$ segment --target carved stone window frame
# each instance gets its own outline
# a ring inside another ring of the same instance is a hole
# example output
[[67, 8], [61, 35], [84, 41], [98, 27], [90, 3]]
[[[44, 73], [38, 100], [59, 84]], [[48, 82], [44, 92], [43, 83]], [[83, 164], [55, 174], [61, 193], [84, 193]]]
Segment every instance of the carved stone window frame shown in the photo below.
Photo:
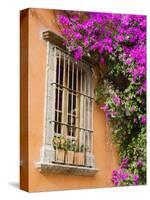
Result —
[[[64, 45], [63, 46], [64, 39], [60, 36], [48, 30], [48, 31], [43, 32], [43, 39], [46, 41], [47, 45], [47, 59], [46, 68], [45, 89], [45, 107], [44, 120], [43, 135], [44, 139], [43, 140], [43, 144], [41, 150], [40, 161], [36, 162], [36, 166], [41, 172], [50, 171], [48, 172], [64, 173], [68, 173], [68, 172], [75, 175], [94, 175], [98, 170], [95, 165], [95, 159], [93, 154], [93, 150], [87, 153], [86, 166], [83, 167], [77, 166], [62, 165], [57, 163], [53, 163], [55, 155], [53, 146], [51, 142], [54, 134], [50, 134], [54, 132], [54, 126], [50, 125], [50, 121], [54, 120], [55, 106], [55, 88], [49, 83], [53, 83], [57, 81], [55, 80], [54, 80], [56, 76], [56, 68], [55, 70], [56, 63], [56, 59], [53, 59], [54, 55], [53, 54], [57, 55], [56, 54], [56, 49], [57, 47], [65, 53], [71, 56]], [[93, 63], [90, 62], [89, 58], [84, 58], [81, 62], [85, 63], [88, 71], [92, 72], [91, 68], [92, 68]], [[92, 112], [91, 116], [93, 116], [93, 111], [93, 106], [92, 105], [92, 110], [89, 112]], [[93, 87], [92, 89], [92, 96], [93, 94]], [[90, 126], [91, 130], [94, 128]], [[93, 117], [92, 118], [91, 120], [93, 121]], [[93, 134], [92, 132], [92, 136], [93, 138]], [[92, 123], [91, 126], [93, 126]]]

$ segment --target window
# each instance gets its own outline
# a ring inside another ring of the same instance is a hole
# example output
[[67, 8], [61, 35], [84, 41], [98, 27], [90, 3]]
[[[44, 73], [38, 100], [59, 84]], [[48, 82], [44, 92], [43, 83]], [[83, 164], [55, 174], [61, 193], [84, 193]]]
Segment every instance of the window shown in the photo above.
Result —
[[[71, 149], [65, 149], [65, 155], [69, 150], [72, 151], [77, 152], [77, 147], [79, 148], [78, 151], [84, 152], [84, 162], [78, 165], [79, 168], [81, 164], [87, 171], [87, 167], [93, 168], [93, 173], [90, 168], [87, 174], [95, 173], [96, 169], [94, 167], [95, 165], [93, 151], [93, 124], [92, 126], [93, 118], [93, 99], [92, 76], [92, 72], [91, 67], [86, 61], [82, 61], [76, 62], [72, 56], [65, 50], [60, 47], [60, 45], [55, 45], [48, 40], [47, 43], [47, 61], [46, 76], [45, 99], [45, 108], [44, 131], [44, 142], [43, 146], [41, 150], [41, 164], [46, 163], [50, 166], [50, 163], [54, 164], [55, 162], [57, 165], [56, 152], [58, 147], [53, 145], [54, 138], [58, 138], [63, 137], [65, 141], [69, 141], [71, 145], [66, 147]], [[70, 163], [65, 161], [66, 158], [60, 163], [67, 167], [67, 171]], [[70, 165], [77, 165], [74, 161]], [[51, 167], [55, 166], [53, 165]]]
[[92, 100], [93, 102], [92, 91], [91, 72], [86, 64], [82, 62], [76, 62], [73, 58], [57, 47], [53, 46], [51, 50], [52, 50], [52, 56], [55, 61], [55, 70], [56, 72], [55, 77], [55, 81], [50, 83], [53, 88], [55, 94], [54, 119], [50, 120], [50, 122], [54, 128], [53, 134], [56, 135], [62, 134], [65, 138], [69, 137], [79, 143], [82, 143], [83, 145], [88, 147], [88, 151], [91, 151], [91, 144], [92, 124]]

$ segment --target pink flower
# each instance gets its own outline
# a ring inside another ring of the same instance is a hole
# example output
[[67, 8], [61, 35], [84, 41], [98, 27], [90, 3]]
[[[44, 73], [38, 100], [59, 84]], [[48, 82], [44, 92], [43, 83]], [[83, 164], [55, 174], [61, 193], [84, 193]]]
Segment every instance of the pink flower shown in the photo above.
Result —
[[126, 64], [130, 65], [132, 61], [129, 59], [126, 61]]
[[108, 106], [106, 105], [104, 105], [99, 108], [105, 111], [108, 109]]
[[141, 118], [141, 122], [142, 124], [146, 124], [146, 115], [143, 115]]
[[137, 118], [133, 118], [135, 119], [133, 120], [136, 125], [137, 122]]
[[117, 38], [116, 39], [121, 42], [124, 41], [124, 36], [120, 35], [119, 35], [115, 37]]
[[74, 35], [74, 37], [78, 40], [79, 40], [83, 37], [82, 36], [79, 32], [75, 32]]
[[80, 60], [82, 58], [83, 54], [83, 48], [80, 46], [78, 46], [77, 51], [76, 49], [74, 53], [74, 57], [76, 60]]
[[139, 176], [138, 175], [134, 175], [133, 177], [133, 181], [135, 185], [138, 185], [139, 180]]
[[119, 167], [123, 168], [127, 168], [128, 167], [129, 159], [127, 157], [123, 159], [121, 163], [121, 166]]
[[59, 22], [64, 25], [69, 25], [70, 21], [69, 18], [64, 15], [59, 15], [58, 18]]
[[136, 111], [135, 110], [134, 106], [132, 106], [130, 110], [132, 112]]
[[100, 60], [100, 64], [104, 65], [105, 63], [105, 62], [104, 58], [101, 58]]
[[137, 167], [141, 167], [143, 164], [144, 163], [140, 160], [138, 160], [137, 163]]
[[121, 105], [121, 101], [120, 97], [116, 95], [117, 96], [113, 96], [113, 100], [116, 105], [119, 106]]

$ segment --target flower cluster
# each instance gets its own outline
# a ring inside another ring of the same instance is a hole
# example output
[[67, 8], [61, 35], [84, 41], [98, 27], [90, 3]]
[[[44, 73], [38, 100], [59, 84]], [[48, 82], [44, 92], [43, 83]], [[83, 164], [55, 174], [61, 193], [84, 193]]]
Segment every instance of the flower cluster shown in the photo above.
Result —
[[127, 157], [123, 159], [122, 160], [120, 168], [124, 169], [122, 168], [128, 168], [129, 160]]
[[[138, 173], [136, 173], [136, 174], [131, 171], [130, 166], [129, 160], [130, 159], [127, 158], [123, 159], [119, 168], [120, 169], [114, 170], [113, 169], [112, 176], [112, 181], [115, 187], [116, 186], [123, 186], [134, 185], [138, 185], [139, 183], [140, 177]], [[137, 169], [141, 169], [142, 165], [143, 167], [143, 162], [140, 160], [138, 160], [136, 165]]]
[[121, 186], [122, 185], [123, 186], [125, 181], [129, 178], [129, 174], [123, 169], [119, 169], [117, 170], [113, 170], [112, 175], [112, 180], [115, 186]]
[[116, 95], [117, 96], [113, 96], [113, 100], [116, 105], [119, 106], [121, 105], [121, 101], [120, 97]]
[[[128, 73], [131, 74], [133, 83], [134, 82], [141, 80], [141, 87], [145, 87], [144, 78], [146, 74], [146, 16], [136, 15], [123, 15], [119, 14], [97, 13], [89, 13], [71, 12], [70, 17], [69, 17], [64, 14], [58, 16], [58, 20], [61, 25], [62, 32], [66, 38], [66, 44], [73, 53], [76, 60], [80, 60], [83, 56], [88, 54], [92, 56], [94, 52], [98, 52], [100, 63], [104, 63], [110, 54], [118, 56], [119, 61], [123, 62], [128, 69]], [[140, 92], [145, 92], [142, 88]], [[131, 67], [133, 63], [135, 67]]]
[[[140, 80], [145, 76], [146, 72], [146, 20], [146, 16], [136, 15], [123, 15], [119, 14], [97, 13], [85, 13], [75, 12], [75, 15], [72, 11], [69, 17], [63, 14], [58, 16], [58, 20], [62, 27], [62, 32], [66, 38], [66, 44], [69, 48], [74, 53], [75, 59], [79, 60], [85, 55], [90, 54], [91, 56], [94, 52], [98, 52], [100, 58], [107, 57], [108, 53], [113, 55], [121, 54], [118, 57], [120, 61], [129, 66], [129, 70], [128, 71], [132, 76], [133, 81]], [[134, 67], [130, 69], [131, 63], [134, 63]], [[98, 59], [100, 60], [100, 62], [105, 60]]]
[[66, 144], [66, 138], [65, 140], [64, 136], [54, 136], [53, 139], [53, 141], [52, 141], [54, 149], [64, 149]]

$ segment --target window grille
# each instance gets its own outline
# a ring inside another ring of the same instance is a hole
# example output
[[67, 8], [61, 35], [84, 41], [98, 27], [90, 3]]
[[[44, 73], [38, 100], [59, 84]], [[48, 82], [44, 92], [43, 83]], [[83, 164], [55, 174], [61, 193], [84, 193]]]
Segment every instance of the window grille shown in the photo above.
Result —
[[[42, 159], [48, 162], [55, 162], [55, 156], [52, 152], [56, 150], [53, 146], [53, 138], [56, 137], [62, 136], [66, 139], [69, 139], [71, 142], [71, 146], [75, 143], [75, 149], [78, 144], [79, 148], [84, 145], [84, 150], [86, 157], [84, 165], [87, 166], [93, 166], [93, 115], [93, 95], [92, 76], [92, 72], [90, 66], [86, 62], [82, 61], [76, 62], [72, 56], [67, 52], [56, 46], [48, 42], [47, 41], [48, 46], [47, 51], [47, 70], [46, 87], [45, 112], [45, 118], [44, 133], [45, 137], [44, 142], [45, 142], [44, 149], [42, 152]], [[51, 148], [51, 153], [49, 151]]]

